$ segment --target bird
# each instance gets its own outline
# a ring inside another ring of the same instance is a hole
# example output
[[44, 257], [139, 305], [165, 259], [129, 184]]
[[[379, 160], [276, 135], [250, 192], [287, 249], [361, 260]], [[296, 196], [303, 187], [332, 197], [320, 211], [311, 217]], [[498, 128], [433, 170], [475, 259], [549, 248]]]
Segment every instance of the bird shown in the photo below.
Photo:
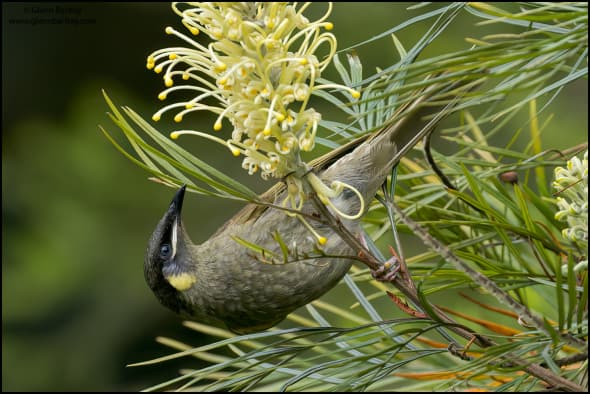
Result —
[[[318, 298], [336, 285], [349, 270], [353, 262], [354, 250], [327, 225], [319, 221], [309, 221], [310, 226], [328, 240], [318, 254], [318, 242], [300, 219], [266, 204], [249, 203], [203, 243], [197, 245], [191, 241], [181, 216], [186, 186], [182, 186], [176, 193], [166, 212], [158, 223], [148, 243], [144, 265], [144, 275], [147, 283], [161, 304], [186, 318], [209, 324], [223, 324], [234, 333], [245, 334], [266, 330], [284, 320], [288, 314]], [[413, 146], [431, 132], [444, 115], [449, 112], [450, 104], [428, 120], [422, 115], [428, 97], [439, 91], [439, 87], [432, 87], [419, 94], [396, 112], [402, 115], [380, 130], [366, 134], [311, 162], [310, 169], [327, 185], [334, 181], [343, 182], [357, 189], [366, 203], [372, 200], [394, 166]], [[361, 209], [359, 196], [345, 188], [331, 203], [341, 211], [353, 214]], [[279, 182], [260, 197], [262, 201], [280, 203], [287, 194], [284, 183]], [[360, 236], [362, 230], [360, 220], [342, 218], [341, 223], [353, 234]], [[301, 209], [301, 215], [318, 215], [313, 204], [307, 200]], [[257, 253], [243, 243], [254, 245], [271, 253]], [[285, 246], [288, 251], [288, 262], [270, 256], [284, 256]]]

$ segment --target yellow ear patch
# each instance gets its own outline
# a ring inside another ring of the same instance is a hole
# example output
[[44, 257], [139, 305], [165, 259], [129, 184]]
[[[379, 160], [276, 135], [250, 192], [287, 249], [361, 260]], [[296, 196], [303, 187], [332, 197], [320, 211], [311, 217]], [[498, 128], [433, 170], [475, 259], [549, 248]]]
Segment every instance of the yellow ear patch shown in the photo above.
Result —
[[177, 275], [166, 276], [166, 280], [177, 290], [180, 291], [184, 291], [189, 289], [197, 280], [195, 276], [188, 273], [181, 273]]

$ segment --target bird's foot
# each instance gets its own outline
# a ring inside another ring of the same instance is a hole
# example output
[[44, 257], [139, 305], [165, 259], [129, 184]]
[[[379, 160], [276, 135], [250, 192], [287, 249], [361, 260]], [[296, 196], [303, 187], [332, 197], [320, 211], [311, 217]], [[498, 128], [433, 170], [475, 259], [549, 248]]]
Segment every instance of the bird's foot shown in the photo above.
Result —
[[[393, 248], [394, 247], [389, 246], [390, 251], [392, 255], [390, 259], [381, 264], [377, 270], [371, 270], [371, 274], [373, 278], [379, 281], [384, 282], [389, 282], [393, 281], [396, 277], [399, 270], [401, 270], [403, 265], [400, 257], [397, 253]], [[365, 249], [368, 249], [367, 243], [365, 238], [361, 235], [359, 238], [361, 243]], [[362, 258], [362, 251], [360, 255]]]
[[373, 270], [371, 273], [374, 279], [383, 282], [389, 282], [393, 281], [396, 277], [399, 270], [401, 266], [397, 257], [393, 256], [388, 260], [381, 265], [377, 270]]

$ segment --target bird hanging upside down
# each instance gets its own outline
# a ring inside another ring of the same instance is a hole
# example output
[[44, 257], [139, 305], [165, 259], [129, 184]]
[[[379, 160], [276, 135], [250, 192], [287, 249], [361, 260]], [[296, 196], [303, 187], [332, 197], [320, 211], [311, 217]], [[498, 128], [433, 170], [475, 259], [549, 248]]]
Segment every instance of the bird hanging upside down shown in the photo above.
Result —
[[[222, 322], [235, 333], [247, 333], [263, 330], [275, 325], [296, 309], [318, 298], [336, 285], [354, 263], [350, 258], [332, 256], [353, 256], [355, 251], [330, 228], [317, 221], [308, 221], [314, 230], [328, 240], [321, 248], [324, 256], [318, 254], [318, 241], [297, 217], [287, 215], [283, 210], [254, 204], [249, 204], [219, 229], [210, 239], [199, 245], [192, 243], [182, 222], [181, 212], [185, 191], [184, 185], [176, 194], [170, 206], [154, 231], [148, 245], [144, 268], [147, 283], [162, 304], [174, 311], [195, 320], [205, 322]], [[426, 93], [405, 106], [402, 118], [372, 134], [363, 136], [313, 162], [312, 171], [326, 184], [336, 181], [344, 182], [357, 190], [366, 203], [363, 209], [359, 196], [347, 189], [330, 202], [339, 210], [350, 214], [366, 209], [387, 176], [403, 155], [432, 130], [443, 115], [426, 122], [418, 110], [426, 99]], [[284, 256], [276, 233], [289, 250], [289, 261], [269, 261], [235, 239], [240, 239], [265, 249], [278, 256]], [[286, 190], [281, 183], [262, 197], [278, 203], [286, 198]], [[352, 234], [361, 234], [360, 219], [341, 219], [343, 223]], [[308, 200], [301, 209], [303, 214], [317, 214], [312, 203]]]

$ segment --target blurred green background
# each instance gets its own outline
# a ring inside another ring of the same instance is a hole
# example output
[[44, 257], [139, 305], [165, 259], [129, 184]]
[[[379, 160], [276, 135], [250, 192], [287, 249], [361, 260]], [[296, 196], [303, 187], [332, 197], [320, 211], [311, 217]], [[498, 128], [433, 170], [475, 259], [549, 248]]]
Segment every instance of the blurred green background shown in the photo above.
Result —
[[[155, 49], [180, 44], [162, 31], [168, 24], [181, 29], [180, 21], [167, 3], [2, 3], [2, 391], [47, 390], [137, 390], [174, 376], [181, 363], [171, 362], [153, 367], [125, 368], [126, 364], [170, 353], [168, 349], [153, 342], [156, 335], [170, 336], [196, 345], [208, 341], [181, 326], [182, 319], [161, 307], [144, 283], [142, 265], [147, 239], [169, 203], [174, 191], [147, 180], [147, 174], [116, 151], [98, 129], [99, 123], [115, 135], [118, 131], [108, 118], [100, 89], [105, 89], [118, 105], [128, 105], [148, 119], [160, 106], [156, 95], [164, 87], [161, 78], [145, 68], [145, 57]], [[405, 9], [407, 4], [336, 3], [332, 18], [340, 49], [363, 40], [416, 14]], [[557, 106], [549, 111], [568, 115], [554, 118], [543, 140], [546, 148], [566, 148], [587, 139], [587, 90], [584, 82], [565, 90]], [[238, 203], [191, 195], [185, 205], [185, 221], [194, 241], [202, 241], [242, 206]], [[479, 38], [485, 30], [473, 26], [473, 18], [466, 17], [435, 43], [433, 51], [442, 52], [466, 48], [465, 33]], [[357, 50], [369, 75], [376, 66], [387, 67], [396, 57], [389, 38]], [[208, 144], [200, 146], [189, 138], [180, 141], [196, 154], [246, 178], [238, 160], [229, 160], [225, 150]], [[400, 33], [398, 37], [409, 48], [429, 26], [428, 21]], [[192, 117], [182, 126], [210, 130], [211, 120]], [[165, 133], [175, 129], [168, 116], [157, 126]], [[252, 177], [246, 181], [261, 191], [267, 186]], [[44, 19], [50, 22], [32, 24], [30, 18]]]

